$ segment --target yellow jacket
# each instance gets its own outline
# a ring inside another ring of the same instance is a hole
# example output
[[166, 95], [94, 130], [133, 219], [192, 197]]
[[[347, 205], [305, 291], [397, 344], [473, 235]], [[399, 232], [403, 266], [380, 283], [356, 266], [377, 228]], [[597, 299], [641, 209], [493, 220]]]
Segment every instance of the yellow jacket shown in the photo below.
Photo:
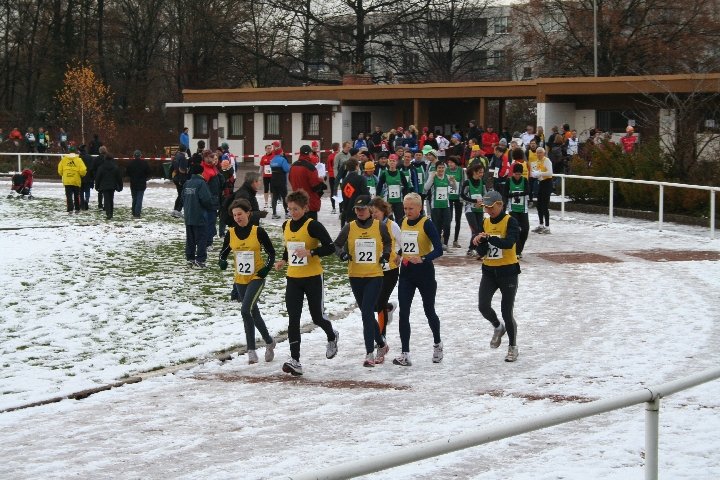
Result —
[[58, 167], [58, 173], [62, 178], [62, 184], [68, 186], [81, 186], [82, 177], [85, 176], [87, 172], [87, 168], [80, 156], [74, 153], [72, 153], [62, 157]]

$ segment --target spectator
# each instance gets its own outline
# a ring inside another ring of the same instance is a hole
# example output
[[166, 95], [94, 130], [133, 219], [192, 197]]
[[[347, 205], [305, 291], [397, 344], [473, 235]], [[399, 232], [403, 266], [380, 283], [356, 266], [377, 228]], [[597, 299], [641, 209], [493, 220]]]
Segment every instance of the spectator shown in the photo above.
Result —
[[114, 195], [116, 191], [119, 192], [123, 190], [123, 183], [121, 171], [113, 157], [107, 154], [107, 149], [101, 158], [103, 158], [102, 163], [95, 173], [95, 189], [102, 194], [104, 210], [106, 214], [106, 219], [109, 220], [113, 218], [114, 208]]
[[202, 175], [203, 169], [202, 165], [193, 165], [189, 170], [190, 177], [185, 183], [182, 191], [184, 214], [184, 219], [186, 227], [186, 235], [185, 254], [188, 267], [193, 268], [206, 268], [207, 252], [207, 211], [212, 208], [209, 189]]
[[287, 196], [287, 175], [290, 170], [290, 165], [287, 159], [284, 155], [280, 143], [276, 141], [277, 142], [273, 142], [274, 154], [270, 164], [272, 175], [271, 181], [272, 201], [272, 219], [278, 219], [281, 217], [277, 213], [277, 204], [279, 200], [282, 201], [285, 216], [288, 217], [287, 205], [285, 197]]
[[[223, 206], [223, 210], [228, 211], [234, 202], [241, 199], [247, 200], [250, 206], [249, 215], [249, 224], [259, 226], [260, 220], [265, 218], [268, 214], [268, 210], [260, 210], [257, 196], [261, 183], [260, 175], [256, 172], [247, 172], [242, 185], [237, 190], [234, 194], [224, 201]], [[237, 225], [233, 218], [228, 218], [228, 226], [232, 228], [236, 227]]]
[[340, 147], [339, 143], [336, 142], [331, 145], [332, 152], [328, 155], [326, 165], [326, 171], [328, 180], [328, 184], [330, 193], [330, 199], [332, 207], [332, 214], [336, 214], [336, 204], [335, 195], [337, 191], [335, 181], [336, 183], [336, 176], [334, 166], [334, 162], [335, 158], [339, 151]]
[[50, 137], [43, 127], [40, 127], [38, 131], [37, 140], [37, 149], [38, 153], [45, 153], [49, 149], [50, 143]]
[[183, 129], [179, 136], [179, 145], [180, 143], [179, 149], [182, 151], [186, 151], [184, 152], [189, 153], [189, 145], [190, 141], [189, 136], [189, 128], [187, 127], [183, 127]]
[[367, 148], [367, 143], [365, 139], [364, 134], [363, 132], [360, 132], [357, 137], [353, 145], [353, 147], [359, 150], [360, 148], [365, 147]]
[[61, 176], [63, 185], [65, 190], [67, 210], [68, 214], [75, 212], [77, 215], [80, 211], [80, 189], [82, 182], [82, 178], [87, 172], [87, 168], [83, 161], [76, 153], [74, 147], [70, 149], [69, 154], [62, 157], [58, 166], [58, 174]]
[[321, 204], [320, 198], [326, 187], [324, 181], [318, 176], [317, 171], [312, 161], [312, 148], [306, 144], [300, 147], [300, 153], [299, 157], [291, 166], [289, 173], [289, 181], [293, 191], [304, 190], [309, 196], [307, 217], [317, 220]]
[[626, 126], [626, 135], [621, 138], [621, 142], [623, 150], [623, 152], [628, 154], [633, 152], [638, 139], [638, 137], [634, 135], [634, 126]]
[[[92, 174], [95, 179], [97, 172], [103, 163], [105, 157], [107, 153], [107, 148], [103, 146], [99, 146], [97, 152], [98, 152], [93, 159]], [[98, 209], [104, 210], [104, 205], [103, 196], [102, 192], [98, 191]]]
[[[76, 148], [80, 156], [87, 168], [87, 173], [82, 177], [81, 188], [81, 210], [89, 210], [89, 201], [91, 196], [91, 192], [94, 187], [94, 180], [93, 159], [86, 151], [86, 146], [83, 144]], [[75, 148], [71, 145], [70, 147]]]
[[352, 157], [346, 163], [347, 172], [342, 182], [343, 212], [341, 216], [341, 226], [356, 219], [354, 209], [354, 203], [358, 196], [363, 195], [368, 195], [369, 193], [366, 180], [363, 175], [358, 172], [359, 164], [356, 157]]
[[25, 139], [27, 152], [32, 153], [36, 152], [36, 138], [33, 127], [29, 127], [25, 135]]
[[208, 250], [213, 244], [214, 238], [217, 234], [217, 215], [220, 207], [224, 180], [219, 171], [218, 166], [218, 153], [213, 153], [209, 150], [203, 151], [203, 159], [202, 164], [203, 170], [202, 177], [207, 182], [210, 193], [211, 206], [207, 211], [207, 226], [208, 230], [206, 239]]
[[58, 136], [59, 140], [59, 146], [61, 150], [62, 153], [67, 153], [68, 151], [68, 140], [69, 136], [68, 135], [63, 128], [59, 128], [60, 132]]
[[178, 150], [173, 159], [171, 167], [171, 172], [172, 180], [176, 187], [177, 195], [171, 215], [176, 218], [182, 218], [183, 200], [183, 194], [184, 184], [188, 177], [189, 165], [187, 154], [186, 151]]
[[475, 120], [471, 120], [468, 124], [469, 130], [468, 129], [467, 140], [473, 139], [476, 143], [480, 142], [483, 132], [477, 127], [477, 123]]
[[270, 163], [274, 155], [273, 152], [273, 146], [269, 144], [265, 146], [265, 151], [260, 160], [260, 171], [263, 181], [264, 203], [264, 207], [267, 208], [269, 204], [269, 196], [271, 189], [272, 169], [271, 171]]
[[493, 155], [495, 147], [499, 144], [499, 136], [494, 131], [492, 126], [488, 126], [486, 130], [482, 135], [482, 147], [483, 153], [487, 156]]
[[98, 134], [93, 134], [93, 138], [89, 144], [88, 148], [89, 152], [90, 156], [99, 155], [99, 151], [100, 147], [104, 144], [100, 141]]
[[127, 167], [126, 173], [130, 181], [130, 188], [132, 200], [132, 212], [133, 218], [141, 218], [143, 197], [147, 186], [147, 182], [149, 175], [149, 166], [147, 160], [142, 158], [142, 154], [140, 150], [136, 150], [133, 155], [133, 159]]

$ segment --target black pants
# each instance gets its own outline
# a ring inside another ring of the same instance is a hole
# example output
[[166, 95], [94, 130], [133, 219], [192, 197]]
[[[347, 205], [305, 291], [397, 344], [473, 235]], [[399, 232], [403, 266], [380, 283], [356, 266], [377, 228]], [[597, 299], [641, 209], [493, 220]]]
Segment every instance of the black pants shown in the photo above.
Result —
[[314, 324], [318, 325], [326, 334], [328, 341], [335, 340], [335, 335], [330, 321], [323, 316], [323, 282], [322, 275], [300, 278], [286, 277], [286, 287], [285, 300], [289, 319], [288, 332], [288, 339], [290, 346], [291, 358], [300, 361], [300, 346], [301, 342], [300, 327], [300, 322], [304, 298], [307, 298], [308, 307]]
[[385, 345], [385, 341], [381, 335], [378, 324], [375, 317], [375, 305], [382, 285], [383, 277], [350, 277], [350, 284], [352, 291], [357, 303], [360, 308], [363, 325], [363, 334], [366, 352], [368, 354], [374, 351], [375, 344], [382, 347]]
[[516, 250], [517, 254], [521, 254], [523, 250], [528, 237], [529, 231], [529, 217], [528, 213], [512, 212], [511, 210], [510, 215], [517, 220], [520, 226], [520, 234], [516, 246]]
[[472, 239], [479, 233], [481, 228], [483, 224], [483, 212], [475, 212], [471, 210], [465, 213], [466, 217], [471, 230], [471, 234], [469, 246], [470, 251], [476, 249], [472, 243]]
[[450, 200], [450, 207], [454, 214], [454, 220], [455, 224], [454, 233], [454, 237], [453, 241], [456, 242], [458, 241], [461, 225], [462, 214], [464, 209], [463, 203], [459, 200]]
[[451, 206], [446, 208], [431, 208], [431, 220], [438, 230], [438, 231], [441, 236], [443, 244], [447, 246], [450, 235], [450, 227], [452, 215]]
[[177, 197], [174, 204], [174, 210], [178, 212], [182, 210], [183, 206], [183, 202], [182, 193], [184, 185], [184, 183], [176, 182]]
[[287, 208], [286, 197], [288, 193], [287, 190], [287, 186], [271, 185], [272, 201], [272, 209], [273, 215], [277, 215], [277, 206], [278, 200], [282, 200], [283, 209], [284, 209], [283, 213], [287, 213]]
[[496, 313], [491, 305], [494, 294], [499, 289], [502, 295], [501, 304], [501, 313], [509, 339], [510, 345], [516, 346], [516, 324], [513, 313], [515, 299], [518, 283], [518, 274], [507, 275], [499, 277], [494, 274], [495, 272], [484, 269], [479, 287], [478, 306], [480, 312], [494, 327], [498, 327], [500, 323]]
[[378, 314], [378, 324], [382, 335], [386, 336], [388, 304], [389, 298], [398, 282], [399, 272], [399, 268], [383, 271], [383, 279], [379, 295], [375, 306], [375, 310]]
[[404, 209], [402, 201], [397, 203], [390, 203], [393, 212], [394, 220], [398, 225], [402, 225], [402, 223], [404, 216]]
[[399, 313], [399, 331], [401, 340], [402, 352], [410, 352], [409, 344], [411, 335], [410, 314], [411, 307], [416, 290], [420, 293], [426, 318], [433, 335], [434, 344], [441, 343], [440, 330], [440, 320], [435, 310], [435, 302], [437, 290], [434, 267], [432, 263], [418, 264], [411, 267], [403, 267], [404, 273], [400, 274], [398, 289]]
[[110, 220], [113, 216], [114, 208], [114, 197], [115, 189], [110, 189], [108, 190], [102, 190], [103, 201], [104, 205], [104, 210], [106, 214], [106, 218]]
[[334, 211], [336, 208], [336, 199], [335, 201], [336, 188], [335, 181], [336, 181], [335, 177], [328, 177], [328, 178], [330, 197], [332, 208]]
[[547, 179], [539, 182], [539, 188], [537, 204], [537, 211], [540, 225], [544, 225], [549, 228], [549, 202], [553, 187], [552, 183], [552, 179]]
[[78, 211], [80, 210], [80, 186], [65, 185], [65, 191], [67, 208], [67, 212]]

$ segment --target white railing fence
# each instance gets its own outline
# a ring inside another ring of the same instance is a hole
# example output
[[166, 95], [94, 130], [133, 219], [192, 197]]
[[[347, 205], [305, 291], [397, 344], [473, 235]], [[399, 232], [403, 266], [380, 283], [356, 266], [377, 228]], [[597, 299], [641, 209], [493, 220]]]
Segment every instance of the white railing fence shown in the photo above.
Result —
[[[566, 179], [575, 179], [599, 181], [609, 181], [609, 222], [612, 223], [614, 214], [614, 185], [616, 182], [621, 183], [630, 183], [650, 185], [655, 185], [659, 187], [658, 218], [658, 229], [662, 232], [664, 219], [664, 187], [673, 187], [709, 191], [710, 201], [709, 224], [711, 238], [715, 238], [716, 195], [720, 191], [720, 187], [716, 187], [675, 183], [618, 178], [612, 177], [601, 177], [585, 176], [566, 174], [554, 174], [561, 179], [561, 197], [565, 200], [566, 188]], [[565, 202], [561, 201], [561, 218], [565, 219]]]
[[369, 474], [453, 452], [485, 444], [506, 438], [578, 420], [584, 418], [645, 403], [645, 480], [658, 480], [658, 455], [660, 399], [670, 395], [720, 378], [720, 368], [712, 368], [684, 378], [612, 398], [599, 400], [586, 404], [563, 407], [554, 412], [533, 418], [517, 421], [506, 425], [458, 435], [444, 439], [404, 448], [397, 451], [382, 454], [316, 471], [280, 477], [279, 478], [294, 480], [325, 480], [346, 479]]
[[22, 163], [23, 157], [39, 158], [48, 157], [61, 157], [66, 154], [50, 153], [33, 153], [21, 152], [17, 153], [11, 152], [0, 152], [0, 156], [5, 157], [17, 157], [17, 172], [21, 172], [23, 168]]

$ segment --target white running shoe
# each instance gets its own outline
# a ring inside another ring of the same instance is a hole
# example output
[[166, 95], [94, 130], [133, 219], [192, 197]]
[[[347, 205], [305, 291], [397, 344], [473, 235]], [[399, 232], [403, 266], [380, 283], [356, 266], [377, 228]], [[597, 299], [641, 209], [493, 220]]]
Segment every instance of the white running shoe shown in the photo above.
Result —
[[248, 350], [247, 352], [248, 360], [248, 364], [254, 364], [258, 363], [258, 358], [257, 354], [255, 350]]
[[500, 346], [502, 337], [506, 332], [504, 324], [500, 322], [500, 326], [494, 328], [494, 333], [490, 342], [491, 348], [497, 348]]
[[519, 354], [518, 347], [516, 346], [509, 346], [508, 348], [508, 352], [505, 358], [506, 363], [507, 362], [515, 362], [517, 359]]
[[364, 367], [374, 367], [376, 363], [374, 353], [367, 353], [363, 364]]
[[409, 352], [402, 352], [400, 355], [393, 360], [393, 364], [401, 366], [411, 366], [412, 364], [410, 357]]
[[443, 357], [443, 343], [441, 342], [437, 344], [434, 344], [434, 347], [432, 359], [433, 363], [439, 363], [442, 361]]
[[289, 373], [294, 376], [299, 376], [303, 374], [303, 369], [301, 363], [297, 360], [291, 358], [283, 364], [282, 368], [283, 372]]
[[277, 345], [277, 341], [273, 339], [272, 343], [266, 345], [265, 357], [265, 361], [267, 362], [271, 362], [274, 358], [274, 350]]
[[328, 341], [326, 349], [326, 359], [332, 359], [337, 355], [338, 349], [339, 332], [337, 330], [333, 330], [335, 335], [335, 340]]
[[385, 346], [381, 347], [377, 347], [377, 351], [375, 357], [375, 364], [380, 364], [384, 363], [385, 357], [389, 350], [389, 346], [386, 341]]
[[535, 233], [543, 233], [543, 229], [546, 228], [542, 225], [539, 225], [539, 226], [532, 230]]

